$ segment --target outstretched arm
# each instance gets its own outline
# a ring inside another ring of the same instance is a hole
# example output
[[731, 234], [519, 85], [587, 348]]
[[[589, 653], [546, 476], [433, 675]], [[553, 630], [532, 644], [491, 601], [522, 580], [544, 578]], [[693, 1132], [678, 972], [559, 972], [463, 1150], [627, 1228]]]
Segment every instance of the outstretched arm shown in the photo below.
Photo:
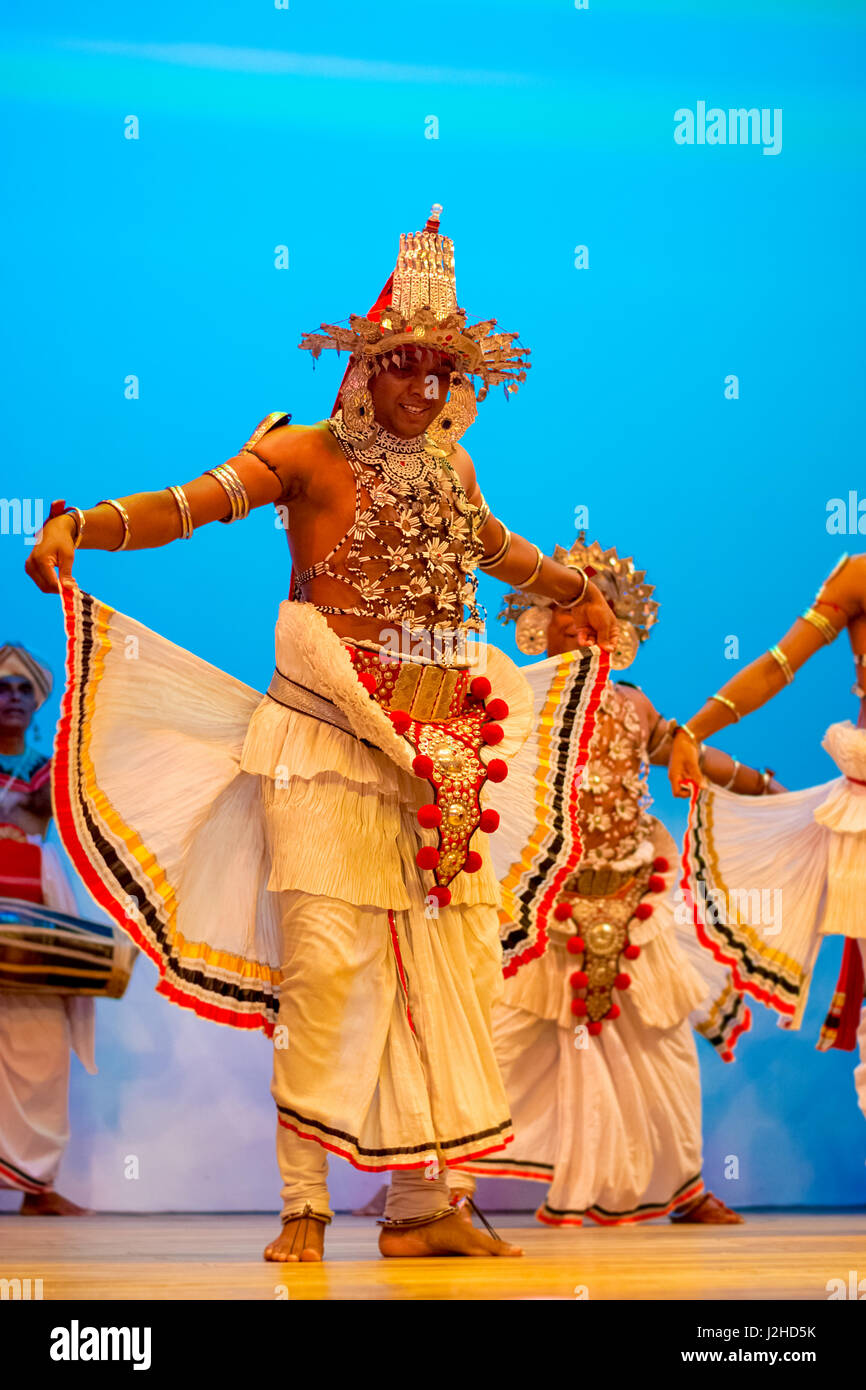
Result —
[[[495, 578], [515, 587], [526, 589], [561, 606], [573, 607], [577, 624], [585, 629], [588, 644], [593, 643], [608, 651], [616, 646], [616, 623], [615, 616], [598, 588], [574, 569], [543, 555], [536, 544], [513, 532], [488, 510], [479, 534], [485, 549], [481, 567]], [[479, 506], [486, 508], [470, 457], [462, 446], [458, 444], [450, 460], [470, 501]]]
[[738, 720], [766, 703], [794, 679], [795, 672], [819, 650], [833, 640], [847, 626], [852, 632], [861, 625], [866, 611], [866, 555], [858, 555], [836, 569], [824, 585], [811, 608], [806, 610], [808, 617], [799, 617], [778, 644], [741, 670], [675, 733], [669, 768], [670, 781], [675, 796], [688, 796], [687, 781], [703, 782], [698, 762], [697, 745], [718, 730]]
[[[134, 550], [163, 546], [212, 521], [230, 521], [234, 514], [230, 490], [208, 472], [181, 486], [182, 501], [169, 489], [138, 493], [114, 499], [116, 506], [104, 501], [83, 512], [83, 520], [69, 512], [49, 519], [28, 557], [25, 570], [43, 592], [59, 593], [57, 572], [61, 583], [70, 581], [75, 549]], [[245, 450], [226, 461], [247, 499], [235, 488], [236, 507], [243, 512], [248, 501], [250, 509], [295, 496], [305, 487], [307, 464], [305, 441], [307, 430], [285, 425], [274, 430], [257, 443], [255, 454]]]
[[[760, 795], [784, 791], [783, 787], [772, 776], [737, 760], [727, 753], [702, 743], [698, 755], [699, 770], [707, 781], [741, 795]], [[674, 737], [678, 727], [675, 720], [669, 720], [658, 714], [651, 731], [648, 746], [651, 764], [669, 767]]]

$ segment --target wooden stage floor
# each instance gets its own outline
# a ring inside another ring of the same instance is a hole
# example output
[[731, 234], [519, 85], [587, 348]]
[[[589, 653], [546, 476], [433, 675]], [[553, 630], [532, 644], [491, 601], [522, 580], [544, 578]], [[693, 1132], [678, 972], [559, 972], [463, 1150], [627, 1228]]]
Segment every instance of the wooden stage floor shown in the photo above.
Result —
[[0, 1215], [0, 1278], [43, 1278], [43, 1299], [264, 1300], [287, 1297], [304, 1300], [498, 1300], [745, 1299], [826, 1300], [828, 1279], [848, 1279], [852, 1269], [866, 1277], [866, 1213], [772, 1213], [749, 1214], [741, 1227], [675, 1227], [665, 1222], [617, 1228], [546, 1229], [526, 1215], [493, 1216], [494, 1224], [525, 1249], [523, 1259], [382, 1260], [376, 1246], [378, 1229], [371, 1218], [337, 1217], [327, 1236], [328, 1259], [323, 1265], [272, 1265], [260, 1260], [261, 1251], [278, 1228], [274, 1215], [101, 1215], [79, 1219], [24, 1218], [11, 1214]]

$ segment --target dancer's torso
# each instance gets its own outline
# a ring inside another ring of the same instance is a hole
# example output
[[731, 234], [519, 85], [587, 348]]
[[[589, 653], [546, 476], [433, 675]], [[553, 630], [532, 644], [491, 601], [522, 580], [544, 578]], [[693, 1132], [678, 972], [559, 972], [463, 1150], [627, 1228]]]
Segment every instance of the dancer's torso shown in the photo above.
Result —
[[643, 713], [643, 702], [634, 701], [627, 687], [609, 684], [603, 693], [578, 800], [578, 823], [583, 851], [580, 867], [600, 869], [606, 866], [631, 863], [652, 840], [653, 822], [647, 811], [651, 801], [647, 786], [649, 727]]
[[424, 448], [422, 441], [403, 441], [382, 432], [374, 445], [362, 451], [355, 448], [337, 420], [316, 428], [316, 443], [322, 457], [307, 500], [289, 506], [289, 535], [295, 571], [296, 594], [318, 609], [341, 637], [379, 642], [400, 628], [443, 634], [481, 628], [482, 620], [475, 602], [475, 570], [483, 550], [477, 533], [479, 509], [469, 501], [455, 466]]

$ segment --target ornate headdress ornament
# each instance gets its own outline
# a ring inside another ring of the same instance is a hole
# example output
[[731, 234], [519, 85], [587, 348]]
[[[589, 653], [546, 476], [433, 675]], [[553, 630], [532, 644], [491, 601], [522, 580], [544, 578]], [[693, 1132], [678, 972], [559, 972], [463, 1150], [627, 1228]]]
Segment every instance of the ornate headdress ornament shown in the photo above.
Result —
[[[632, 663], [641, 642], [647, 639], [652, 626], [656, 623], [659, 605], [651, 596], [655, 587], [645, 583], [645, 571], [636, 571], [632, 557], [618, 557], [615, 547], [604, 551], [597, 541], [586, 544], [585, 531], [581, 530], [571, 548], [555, 547], [553, 558], [568, 567], [581, 568], [600, 585], [618, 620], [619, 640], [611, 661], [612, 668], [622, 670]], [[547, 628], [551, 617], [552, 601], [539, 599], [537, 595], [518, 590], [506, 594], [499, 618], [503, 623], [516, 622], [515, 640], [520, 651], [527, 655], [538, 655], [547, 649]]]
[[51, 691], [54, 680], [49, 669], [35, 659], [24, 646], [16, 644], [0, 645], [0, 679], [10, 676], [21, 676], [31, 681], [35, 691], [37, 708], [44, 703]]
[[[389, 359], [402, 364], [409, 349], [430, 348], [446, 354], [454, 364], [450, 413], [460, 418], [443, 422], [442, 435], [455, 440], [475, 417], [475, 402], [484, 400], [490, 385], [503, 384], [506, 394], [515, 392], [527, 376], [529, 350], [517, 345], [517, 334], [496, 332], [496, 320], [486, 320], [467, 327], [467, 313], [457, 305], [453, 241], [438, 232], [442, 206], [434, 204], [423, 232], [402, 234], [395, 271], [367, 316], [349, 315], [349, 328], [323, 323], [319, 332], [305, 334], [298, 346], [318, 357], [324, 349], [349, 350], [351, 358], [337, 403], [343, 405], [346, 420], [346, 396], [352, 392], [356, 398], [351, 417], [359, 416], [356, 424], [371, 423], [371, 403], [363, 398], [370, 375], [382, 369]], [[481, 385], [476, 388], [465, 378], [478, 377]]]

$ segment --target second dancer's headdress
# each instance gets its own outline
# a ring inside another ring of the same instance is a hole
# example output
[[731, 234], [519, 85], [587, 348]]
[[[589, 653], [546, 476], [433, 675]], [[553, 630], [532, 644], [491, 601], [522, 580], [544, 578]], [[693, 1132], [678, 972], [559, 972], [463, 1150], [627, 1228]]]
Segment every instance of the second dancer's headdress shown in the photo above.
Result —
[[496, 319], [467, 325], [467, 314], [457, 303], [453, 242], [439, 233], [441, 205], [434, 205], [423, 231], [401, 236], [396, 268], [367, 316], [350, 315], [348, 328], [324, 323], [318, 332], [304, 334], [299, 346], [317, 358], [324, 349], [347, 350], [352, 356], [334, 409], [342, 408], [345, 425], [361, 434], [374, 428], [372, 401], [368, 389], [369, 379], [391, 361], [404, 362], [408, 354], [418, 348], [436, 350], [453, 362], [448, 405], [428, 432], [434, 441], [450, 447], [476, 418], [476, 403], [484, 399], [490, 386], [502, 384], [507, 393], [515, 392], [527, 376], [529, 350], [519, 346], [516, 333], [496, 332]]
[[[618, 645], [611, 658], [612, 668], [621, 670], [629, 666], [657, 620], [658, 604], [651, 596], [655, 587], [645, 583], [645, 571], [636, 571], [632, 557], [619, 557], [615, 546], [605, 551], [597, 541], [586, 544], [585, 531], [581, 530], [571, 548], [555, 547], [553, 558], [567, 567], [580, 567], [597, 584], [616, 615], [618, 627]], [[551, 617], [552, 603], [526, 591], [519, 590], [506, 594], [499, 617], [502, 622], [516, 622], [515, 640], [520, 652], [537, 657], [547, 649], [547, 631]]]

